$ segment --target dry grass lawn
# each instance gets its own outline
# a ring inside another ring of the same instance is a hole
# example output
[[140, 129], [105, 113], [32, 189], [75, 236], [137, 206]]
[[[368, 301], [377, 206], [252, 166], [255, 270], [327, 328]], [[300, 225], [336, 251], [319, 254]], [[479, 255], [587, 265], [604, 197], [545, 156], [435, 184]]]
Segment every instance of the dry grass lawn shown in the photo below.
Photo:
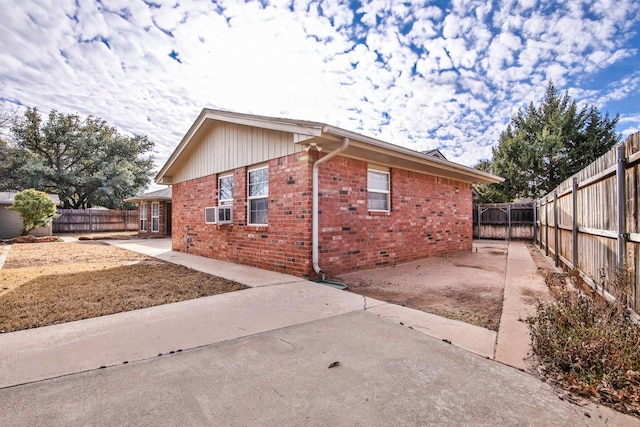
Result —
[[8, 332], [62, 323], [201, 297], [244, 289], [244, 285], [172, 264], [96, 241], [73, 243], [47, 243], [15, 244], [11, 246], [4, 266], [0, 271], [0, 332]]

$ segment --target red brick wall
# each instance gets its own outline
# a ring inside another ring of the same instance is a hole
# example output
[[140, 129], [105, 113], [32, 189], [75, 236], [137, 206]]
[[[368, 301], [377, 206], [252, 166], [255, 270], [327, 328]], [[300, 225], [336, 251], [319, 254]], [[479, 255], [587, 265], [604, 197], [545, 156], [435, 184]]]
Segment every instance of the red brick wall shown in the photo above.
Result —
[[[470, 184], [397, 169], [391, 169], [391, 213], [367, 212], [367, 162], [337, 157], [319, 167], [319, 190], [320, 266], [328, 277], [353, 270], [373, 268], [472, 249], [472, 197]], [[318, 153], [301, 153], [269, 161], [269, 224], [265, 227], [247, 226], [247, 167], [234, 170], [234, 226], [220, 226], [204, 223], [204, 208], [217, 205], [217, 176], [213, 175], [176, 184], [173, 188], [173, 250], [185, 251], [184, 236], [191, 238], [188, 249], [190, 253], [315, 279], [311, 259], [311, 178], [312, 162]]]
[[390, 169], [391, 189], [391, 213], [367, 212], [367, 162], [340, 157], [336, 157], [320, 167], [320, 234], [320, 267], [330, 276], [350, 271], [407, 262], [431, 256], [443, 256], [447, 254], [472, 249], [472, 192], [469, 184], [398, 169]]
[[173, 185], [173, 222], [172, 245], [174, 250], [185, 251], [185, 235], [192, 239], [187, 249], [190, 253], [305, 277], [312, 275], [311, 250], [311, 158], [306, 152], [269, 161], [269, 203], [268, 226], [247, 226], [247, 168], [239, 168], [234, 171], [234, 226], [224, 225], [204, 224], [204, 207], [217, 206], [217, 174]]

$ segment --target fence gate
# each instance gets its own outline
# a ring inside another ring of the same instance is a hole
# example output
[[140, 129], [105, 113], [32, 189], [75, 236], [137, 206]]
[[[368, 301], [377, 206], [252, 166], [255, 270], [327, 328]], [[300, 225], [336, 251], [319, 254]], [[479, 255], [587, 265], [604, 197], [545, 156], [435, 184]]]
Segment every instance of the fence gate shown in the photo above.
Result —
[[505, 207], [485, 206], [478, 206], [478, 219], [477, 223], [478, 231], [478, 238], [501, 239], [509, 240], [510, 232], [510, 204]]
[[517, 239], [533, 239], [534, 232], [533, 203], [502, 203], [500, 204], [485, 204], [475, 206], [473, 211], [474, 233], [474, 237], [480, 239], [502, 239], [506, 240]]

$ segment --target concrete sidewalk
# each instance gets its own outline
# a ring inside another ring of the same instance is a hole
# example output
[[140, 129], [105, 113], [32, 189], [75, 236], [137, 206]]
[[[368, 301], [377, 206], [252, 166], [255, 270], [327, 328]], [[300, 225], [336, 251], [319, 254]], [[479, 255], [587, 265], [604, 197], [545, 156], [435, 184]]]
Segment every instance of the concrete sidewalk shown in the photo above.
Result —
[[204, 426], [480, 426], [587, 426], [625, 425], [614, 419], [584, 416], [585, 409], [559, 400], [547, 385], [527, 374], [385, 320], [369, 312], [360, 310], [143, 361], [0, 390], [0, 425], [95, 426], [133, 425]]
[[[363, 297], [357, 297], [361, 299], [361, 305], [356, 309], [367, 309], [381, 316], [423, 332], [440, 339], [446, 340], [467, 350], [485, 357], [494, 358], [496, 333], [490, 330], [462, 322], [445, 318], [428, 313]], [[319, 285], [300, 278], [279, 273], [188, 254], [181, 252], [171, 251], [170, 240], [166, 239], [154, 239], [152, 240], [133, 240], [109, 241], [110, 244], [126, 249], [142, 253], [170, 262], [182, 265], [203, 272], [238, 282], [251, 287], [258, 287], [286, 283], [307, 283], [315, 287]], [[347, 296], [352, 294], [339, 291], [331, 293], [334, 298], [352, 298]]]
[[[503, 315], [500, 322], [499, 333], [463, 322], [449, 319], [406, 307], [364, 298], [361, 306], [380, 316], [440, 339], [477, 354], [525, 370], [527, 366], [526, 360], [530, 354], [530, 342], [528, 326], [523, 320], [535, 312], [534, 299], [532, 295], [544, 296], [547, 292], [547, 288], [542, 277], [538, 274], [536, 266], [524, 242], [492, 242], [482, 241], [482, 245], [508, 246], [507, 271], [504, 286]], [[171, 251], [169, 239], [153, 239], [151, 240], [134, 240], [108, 241], [113, 245], [152, 256], [210, 274], [215, 275], [253, 287], [285, 283], [302, 282], [312, 283], [303, 279], [278, 273], [192, 255], [179, 252]], [[343, 294], [335, 294], [336, 299]]]
[[503, 314], [499, 333], [469, 324], [327, 287], [292, 276], [179, 252], [172, 251], [170, 239], [107, 241], [113, 245], [244, 284], [252, 289], [74, 322], [0, 335], [0, 387], [12, 386], [99, 368], [152, 358], [158, 355], [207, 345], [351, 312], [365, 310], [396, 323], [448, 342], [479, 355], [523, 369], [530, 346], [527, 324], [521, 321], [528, 314], [523, 294], [534, 287], [536, 292], [543, 292], [545, 287], [524, 243], [511, 243], [509, 250]]
[[544, 283], [536, 273], [536, 268], [524, 243], [510, 243], [503, 315], [500, 326], [500, 333], [458, 321], [330, 288], [292, 276], [179, 252], [172, 251], [169, 239], [106, 241], [112, 245], [141, 253], [244, 284], [252, 289], [74, 322], [0, 335], [0, 388], [151, 358], [174, 351], [194, 348], [351, 312], [365, 310], [396, 323], [450, 343], [479, 355], [523, 369], [530, 346], [527, 324], [521, 321], [529, 308], [524, 305], [523, 289], [535, 288], [544, 291]]

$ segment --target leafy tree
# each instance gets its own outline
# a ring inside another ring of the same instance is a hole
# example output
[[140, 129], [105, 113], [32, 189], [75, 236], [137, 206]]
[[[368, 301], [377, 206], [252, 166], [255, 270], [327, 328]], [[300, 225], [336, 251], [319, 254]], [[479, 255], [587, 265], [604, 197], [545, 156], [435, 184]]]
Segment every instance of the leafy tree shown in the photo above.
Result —
[[26, 236], [33, 230], [38, 227], [45, 227], [49, 226], [52, 220], [58, 217], [56, 204], [46, 193], [32, 189], [27, 189], [15, 195], [14, 203], [7, 208], [18, 212], [22, 220], [23, 224], [22, 236]]
[[[501, 190], [494, 185], [490, 184], [479, 184], [474, 187], [479, 198], [477, 202], [484, 203], [506, 203], [510, 201], [505, 194], [500, 191]], [[492, 162], [485, 159], [479, 162], [475, 167], [477, 169], [485, 172], [494, 173]]]
[[[0, 108], [0, 176], [4, 176], [3, 172], [8, 166], [8, 161], [10, 154], [9, 146], [7, 142], [7, 134], [10, 128], [10, 125], [15, 115], [15, 111], [2, 106]], [[0, 190], [10, 190], [6, 182], [0, 180]]]
[[513, 201], [518, 198], [538, 198], [550, 192], [563, 181], [578, 172], [620, 142], [621, 136], [614, 131], [619, 118], [617, 114], [612, 120], [608, 114], [602, 115], [595, 106], [591, 105], [579, 108], [575, 100], [571, 99], [567, 93], [560, 95], [552, 82], [549, 82], [544, 99], [537, 108], [532, 102], [526, 109], [520, 109], [511, 119], [510, 123], [500, 136], [498, 144], [493, 150], [493, 158], [489, 165], [481, 163], [476, 167], [488, 168], [490, 172], [506, 178], [503, 183], [483, 187], [481, 192], [487, 197], [482, 201], [489, 202]]
[[125, 136], [99, 118], [90, 116], [82, 121], [78, 115], [58, 113], [55, 109], [51, 111], [45, 123], [36, 108], [28, 108], [23, 117], [14, 121], [8, 148], [11, 159], [5, 167], [0, 169], [0, 181], [14, 189], [34, 188], [51, 193], [58, 194], [65, 208], [85, 208], [98, 205], [116, 209], [124, 205], [123, 199], [138, 193], [148, 185], [153, 165], [153, 157], [144, 155], [151, 151], [154, 145], [145, 135]]

